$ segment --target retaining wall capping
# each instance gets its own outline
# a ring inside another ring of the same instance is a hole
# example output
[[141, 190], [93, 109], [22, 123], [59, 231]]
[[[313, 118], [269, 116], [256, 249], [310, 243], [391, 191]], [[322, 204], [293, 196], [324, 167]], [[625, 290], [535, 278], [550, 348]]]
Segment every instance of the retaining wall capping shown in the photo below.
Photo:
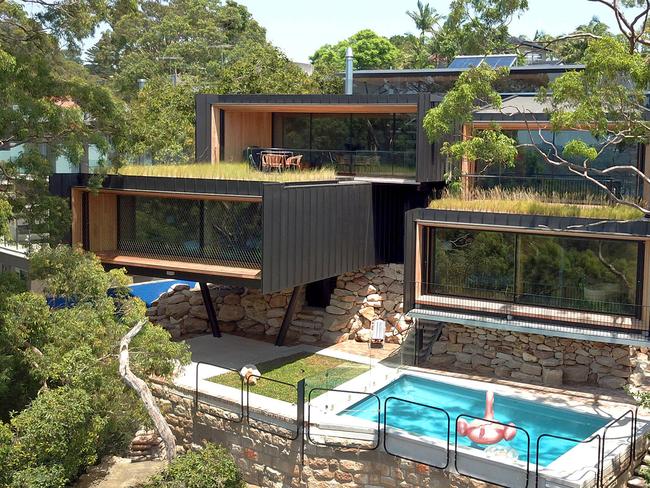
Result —
[[[304, 290], [299, 298], [292, 323], [287, 335], [287, 340], [310, 344], [314, 343], [335, 344], [346, 340], [369, 341], [372, 320], [379, 318], [385, 320], [387, 325], [385, 339], [388, 343], [400, 343], [412, 320], [403, 314], [403, 265], [389, 264], [344, 274], [338, 277], [329, 305], [325, 309], [306, 306]], [[257, 289], [223, 286], [209, 284], [209, 288], [222, 332], [237, 332], [249, 336], [277, 336], [293, 290], [287, 290], [272, 294], [263, 294]], [[199, 286], [192, 288], [185, 284], [176, 284], [167, 292], [162, 294], [147, 310], [148, 317], [168, 330], [175, 339], [211, 332]]]
[[650, 386], [650, 379], [648, 349], [628, 346], [611, 345], [599, 342], [583, 341], [532, 334], [516, 333], [446, 323], [439, 340], [432, 347], [431, 355], [423, 366], [446, 370], [471, 372], [524, 382], [552, 386], [561, 386], [565, 384], [591, 385], [606, 388], [620, 389], [629, 384], [640, 386]]
[[[372, 451], [364, 451], [348, 447], [339, 448], [318, 446], [306, 441], [304, 467], [300, 458], [300, 438], [294, 441], [287, 440], [270, 432], [281, 432], [280, 428], [264, 423], [265, 432], [255, 429], [245, 421], [237, 423], [221, 418], [232, 414], [217, 407], [203, 402], [196, 408], [192, 392], [168, 384], [155, 382], [152, 386], [152, 391], [176, 438], [181, 451], [200, 446], [207, 441], [218, 443], [229, 448], [247, 483], [266, 488], [328, 488], [339, 486], [350, 488], [414, 488], [418, 487], [445, 488], [473, 488], [494, 486], [448, 471], [443, 471], [418, 463], [404, 460], [388, 454], [381, 447]], [[612, 488], [624, 487], [634, 470], [635, 463], [616, 483], [607, 484]], [[638, 441], [638, 453], [645, 453], [647, 441], [644, 437]], [[534, 486], [534, 470], [532, 472], [530, 486]], [[605, 482], [611, 480], [607, 472]]]

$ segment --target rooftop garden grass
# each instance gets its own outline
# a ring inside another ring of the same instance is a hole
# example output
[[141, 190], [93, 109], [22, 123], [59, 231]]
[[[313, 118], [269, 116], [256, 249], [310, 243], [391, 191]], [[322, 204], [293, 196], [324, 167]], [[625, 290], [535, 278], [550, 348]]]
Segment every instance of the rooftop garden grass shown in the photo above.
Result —
[[[296, 403], [296, 389], [291, 386], [266, 380], [268, 378], [293, 385], [307, 377], [308, 388], [334, 388], [369, 370], [367, 365], [347, 361], [324, 355], [308, 353], [300, 353], [260, 363], [256, 365], [263, 377], [256, 384], [250, 386], [250, 392], [291, 403]], [[208, 378], [208, 381], [235, 388], [241, 388], [241, 378], [239, 373], [231, 372]], [[312, 393], [311, 398], [317, 397], [326, 392], [317, 390]]]
[[281, 172], [264, 172], [254, 169], [247, 162], [223, 163], [215, 164], [208, 163], [174, 164], [134, 165], [127, 165], [120, 168], [116, 171], [121, 175], [184, 178], [200, 178], [209, 179], [278, 182], [319, 181], [332, 180], [336, 178], [336, 174], [333, 168], [326, 168], [295, 170], [289, 170]]
[[473, 191], [470, 196], [464, 197], [447, 194], [440, 199], [431, 201], [429, 208], [433, 209], [520, 214], [586, 218], [610, 220], [634, 220], [643, 218], [643, 213], [634, 208], [619, 204], [612, 204], [601, 198], [586, 199], [584, 204], [572, 204], [562, 202], [567, 200], [567, 196], [561, 195], [542, 195], [522, 190], [516, 191], [506, 191], [497, 189], [482, 191]]

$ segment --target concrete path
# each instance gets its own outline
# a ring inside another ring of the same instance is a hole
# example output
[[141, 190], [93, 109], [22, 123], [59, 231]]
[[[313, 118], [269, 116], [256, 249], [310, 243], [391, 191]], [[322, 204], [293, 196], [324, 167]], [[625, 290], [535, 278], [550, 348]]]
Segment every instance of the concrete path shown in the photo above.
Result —
[[130, 488], [145, 481], [155, 474], [162, 470], [165, 465], [164, 461], [145, 461], [132, 463], [127, 459], [114, 457], [105, 460], [97, 466], [90, 468], [88, 473], [84, 474], [73, 486], [73, 488]]

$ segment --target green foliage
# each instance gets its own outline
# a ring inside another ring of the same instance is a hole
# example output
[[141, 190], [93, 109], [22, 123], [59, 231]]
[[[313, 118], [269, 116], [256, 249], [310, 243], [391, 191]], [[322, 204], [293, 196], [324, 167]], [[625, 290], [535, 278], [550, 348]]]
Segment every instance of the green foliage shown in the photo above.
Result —
[[246, 486], [238, 469], [229, 451], [213, 444], [207, 444], [203, 449], [196, 451], [191, 451], [177, 458], [160, 474], [155, 476], [148, 482], [140, 486], [140, 488], [175, 488], [179, 487], [190, 488], [242, 488]]
[[10, 420], [14, 435], [11, 463], [16, 467], [61, 466], [64, 479], [74, 479], [82, 468], [95, 462], [97, 458], [96, 445], [99, 441], [105, 420], [95, 412], [91, 395], [83, 390], [69, 387], [63, 387], [44, 392], [35, 399], [29, 407]]
[[137, 94], [137, 79], [153, 80], [167, 77], [176, 70], [182, 78], [186, 76], [207, 80], [216, 79], [230, 55], [230, 50], [244, 40], [252, 40], [260, 43], [264, 42], [264, 31], [252, 18], [246, 7], [231, 0], [172, 0], [166, 3], [153, 0], [142, 0], [117, 12], [111, 22], [111, 26], [91, 50], [93, 71], [112, 83], [118, 93], [129, 100]]
[[[104, 17], [108, 2], [103, 0], [89, 1], [66, 1], [59, 2], [39, 2], [40, 10], [32, 17], [28, 16], [24, 7], [28, 2], [0, 2], [0, 145], [21, 146], [24, 152], [12, 161], [0, 160], [0, 171], [9, 184], [3, 186], [1, 200], [8, 201], [15, 216], [25, 220], [34, 234], [43, 235], [51, 241], [58, 241], [69, 221], [69, 211], [64, 201], [50, 195], [47, 189], [47, 177], [51, 171], [51, 164], [58, 156], [65, 156], [73, 164], [79, 164], [87, 144], [94, 144], [104, 156], [108, 149], [108, 137], [118, 137], [122, 108], [108, 89], [91, 76], [81, 64], [69, 59], [69, 54], [75, 50], [82, 37], [92, 33], [94, 22], [99, 22]], [[5, 232], [6, 207], [3, 203], [0, 212], [0, 232]], [[65, 39], [68, 51], [62, 50], [57, 39]], [[47, 144], [47, 158], [40, 151], [42, 144]]]
[[29, 467], [18, 470], [13, 474], [10, 484], [7, 484], [8, 488], [64, 488], [67, 483], [63, 467], [57, 464], [55, 465], [42, 465], [34, 467]]
[[510, 46], [508, 27], [511, 20], [528, 9], [528, 0], [452, 0], [449, 7], [449, 13], [442, 27], [433, 38], [433, 52], [449, 60], [458, 55], [501, 53], [506, 52]]
[[478, 132], [468, 139], [454, 143], [444, 142], [441, 152], [459, 162], [464, 156], [471, 160], [484, 162], [488, 165], [495, 164], [502, 167], [514, 167], [518, 152], [516, 145], [516, 141], [496, 129]]
[[375, 69], [386, 69], [394, 67], [399, 55], [397, 48], [386, 38], [378, 35], [370, 29], [365, 29], [334, 45], [327, 44], [319, 48], [310, 58], [316, 70], [335, 70], [342, 71], [345, 67], [345, 54], [348, 47], [352, 47], [354, 54], [354, 70]]
[[[585, 36], [581, 37], [569, 38], [565, 40], [558, 41], [555, 45], [551, 46], [554, 50], [557, 56], [565, 63], [580, 63], [584, 62], [586, 51], [590, 43], [590, 37]], [[575, 29], [575, 33], [587, 33], [602, 37], [610, 37], [614, 35], [609, 31], [609, 26], [594, 16], [587, 24], [580, 25]]]
[[504, 68], [494, 70], [485, 64], [462, 73], [453, 88], [447, 93], [442, 102], [427, 113], [424, 119], [423, 124], [429, 138], [432, 142], [452, 133], [456, 129], [464, 124], [471, 123], [473, 119], [473, 111], [485, 105], [490, 105], [500, 109], [502, 102], [500, 95], [493, 87], [495, 81], [507, 75], [508, 70]]
[[595, 148], [590, 146], [581, 140], [571, 140], [564, 146], [563, 153], [564, 158], [579, 158], [587, 160], [593, 160], [597, 158], [598, 152]]
[[[95, 255], [63, 246], [52, 248], [46, 247], [32, 255], [33, 275], [38, 278], [46, 294], [64, 298], [73, 306], [55, 309], [49, 307], [43, 295], [29, 292], [9, 295], [0, 311], [0, 364], [8, 363], [12, 368], [0, 375], [0, 406], [20, 410], [11, 420], [12, 438], [9, 457], [14, 466], [29, 469], [19, 475], [29, 480], [33, 477], [58, 479], [57, 471], [43, 471], [44, 467], [61, 466], [64, 480], [72, 479], [85, 466], [107, 453], [118, 453], [125, 448], [137, 428], [148, 420], [138, 398], [122, 381], [118, 374], [119, 341], [135, 322], [144, 317], [145, 308], [143, 303], [122, 293], [126, 278], [123, 270], [105, 272]], [[177, 365], [189, 362], [189, 356], [186, 344], [172, 342], [164, 329], [147, 323], [131, 344], [131, 366], [134, 372], [144, 378], [152, 374], [169, 376]], [[107, 290], [116, 288], [115, 296], [108, 297]], [[20, 483], [17, 471], [12, 478], [13, 483]], [[15, 399], [16, 392], [20, 392], [22, 405]], [[0, 418], [8, 418], [7, 410], [0, 412]]]

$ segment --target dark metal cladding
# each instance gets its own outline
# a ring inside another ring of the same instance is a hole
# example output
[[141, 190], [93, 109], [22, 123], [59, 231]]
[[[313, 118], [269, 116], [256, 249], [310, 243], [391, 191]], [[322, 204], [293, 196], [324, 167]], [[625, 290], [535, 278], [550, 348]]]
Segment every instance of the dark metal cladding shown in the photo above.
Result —
[[78, 173], [62, 174], [64, 173], [50, 174], [49, 181], [49, 191], [52, 195], [66, 198], [70, 198], [72, 187], [81, 185], [82, 183], [81, 177], [82, 175]]
[[416, 246], [416, 222], [421, 219], [425, 209], [419, 208], [408, 211], [405, 216], [405, 227], [404, 231], [405, 237], [404, 241], [405, 245], [404, 270], [404, 310], [407, 311], [413, 309], [415, 305], [415, 291], [414, 286], [416, 274], [415, 272], [416, 266], [415, 254]]
[[341, 182], [329, 184], [265, 184], [263, 200], [264, 225], [263, 246], [262, 291], [268, 293], [324, 279], [375, 264], [374, 227], [372, 205], [372, 187], [371, 183]]

